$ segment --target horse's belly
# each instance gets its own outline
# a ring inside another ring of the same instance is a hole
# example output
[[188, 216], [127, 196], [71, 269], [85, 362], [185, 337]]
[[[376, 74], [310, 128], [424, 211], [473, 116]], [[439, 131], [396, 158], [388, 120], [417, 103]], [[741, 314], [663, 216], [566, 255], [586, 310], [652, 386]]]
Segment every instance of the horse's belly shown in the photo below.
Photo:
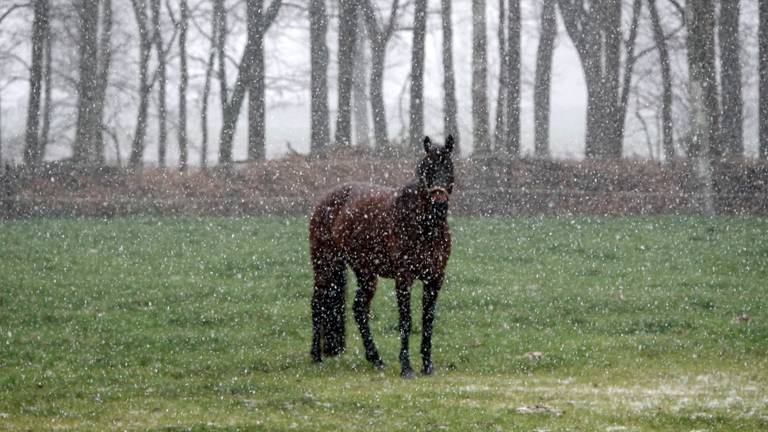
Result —
[[353, 241], [349, 248], [346, 248], [346, 260], [350, 267], [357, 272], [363, 272], [389, 278], [394, 277], [394, 266], [388, 249], [388, 245], [385, 239], [362, 238]]

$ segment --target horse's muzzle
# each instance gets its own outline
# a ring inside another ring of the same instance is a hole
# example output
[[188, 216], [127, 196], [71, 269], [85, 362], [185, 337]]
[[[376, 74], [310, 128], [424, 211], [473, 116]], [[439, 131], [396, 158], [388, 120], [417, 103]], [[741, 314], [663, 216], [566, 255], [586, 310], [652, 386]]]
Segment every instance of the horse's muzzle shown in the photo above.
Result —
[[436, 204], [441, 203], [447, 204], [449, 200], [449, 194], [446, 188], [440, 187], [433, 187], [430, 191], [430, 197], [432, 202]]
[[430, 196], [431, 206], [435, 216], [440, 219], [444, 218], [447, 214], [449, 205], [449, 194], [446, 188], [439, 187], [433, 187], [430, 191]]

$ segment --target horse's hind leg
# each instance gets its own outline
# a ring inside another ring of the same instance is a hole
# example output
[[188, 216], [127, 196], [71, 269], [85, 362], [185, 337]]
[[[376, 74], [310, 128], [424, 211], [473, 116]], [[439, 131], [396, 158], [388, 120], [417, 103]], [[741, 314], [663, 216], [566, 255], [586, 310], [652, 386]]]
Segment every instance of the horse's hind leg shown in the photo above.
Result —
[[383, 368], [384, 364], [378, 352], [372, 337], [369, 324], [369, 315], [371, 302], [376, 289], [376, 275], [362, 274], [356, 271], [356, 275], [358, 282], [358, 288], [356, 292], [353, 306], [354, 316], [360, 331], [364, 346], [366, 359], [376, 368]]
[[312, 301], [312, 342], [310, 355], [315, 362], [321, 361], [322, 355], [333, 356], [340, 354], [345, 349], [345, 323], [344, 310], [346, 283], [346, 268], [344, 262], [334, 257], [318, 257], [313, 251], [313, 264], [315, 275], [315, 283]]
[[321, 351], [321, 342], [323, 326], [322, 318], [321, 297], [317, 288], [316, 287], [313, 293], [311, 309], [312, 311], [312, 340], [310, 352], [313, 362], [322, 362]]

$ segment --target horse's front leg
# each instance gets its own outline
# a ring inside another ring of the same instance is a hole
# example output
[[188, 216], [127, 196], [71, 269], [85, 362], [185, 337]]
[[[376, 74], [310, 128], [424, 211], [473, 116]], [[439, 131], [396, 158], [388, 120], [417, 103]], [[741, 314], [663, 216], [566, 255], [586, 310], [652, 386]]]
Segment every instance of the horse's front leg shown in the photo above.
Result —
[[412, 378], [415, 376], [410, 364], [409, 355], [409, 337], [411, 330], [410, 290], [412, 280], [402, 279], [396, 279], [396, 295], [399, 313], [399, 325], [401, 341], [401, 348], [399, 357], [401, 368], [401, 376], [405, 378]]
[[431, 359], [431, 342], [436, 300], [442, 285], [442, 279], [437, 279], [424, 282], [422, 304], [423, 308], [422, 313], [422, 331], [421, 351], [423, 366], [422, 373], [426, 375], [431, 375], [434, 371], [433, 365]]
[[376, 289], [376, 277], [375, 275], [356, 272], [359, 286], [356, 292], [355, 298], [353, 306], [354, 316], [359, 328], [364, 345], [366, 358], [375, 368], [383, 368], [384, 364], [377, 350], [371, 334], [369, 323], [369, 317], [371, 301]]

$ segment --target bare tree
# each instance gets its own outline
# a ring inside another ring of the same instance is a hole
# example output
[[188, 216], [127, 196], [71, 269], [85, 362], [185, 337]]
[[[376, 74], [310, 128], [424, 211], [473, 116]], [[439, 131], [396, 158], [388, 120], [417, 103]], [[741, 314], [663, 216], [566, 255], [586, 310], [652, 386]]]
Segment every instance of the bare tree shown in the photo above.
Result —
[[[278, 14], [282, 0], [273, 0], [268, 9], [263, 11], [263, 0], [247, 0], [246, 4], [247, 26], [247, 41], [239, 64], [237, 77], [228, 101], [225, 100], [223, 122], [220, 138], [219, 161], [227, 168], [231, 167], [232, 160], [233, 139], [246, 91], [250, 92], [249, 103], [249, 145], [248, 151], [249, 159], [260, 158], [264, 149], [264, 74], [263, 51], [263, 36]], [[220, 23], [220, 35], [224, 28]]]
[[626, 116], [628, 96], [634, 63], [636, 59], [633, 53], [641, 5], [639, 0], [633, 0], [633, 12], [629, 38], [625, 45], [625, 62], [622, 86], [620, 82], [622, 31], [621, 26], [622, 2], [617, 0], [558, 0], [560, 9], [566, 29], [579, 55], [584, 73], [587, 89], [587, 119], [585, 143], [585, 155], [589, 158], [620, 158], [622, 151], [623, 129]]
[[220, 104], [222, 112], [222, 118], [226, 117], [226, 112], [229, 96], [228, 98], [227, 61], [226, 44], [229, 33], [229, 29], [227, 15], [227, 10], [225, 6], [225, 0], [214, 0], [214, 13], [218, 29], [216, 50], [217, 48], [217, 76], [219, 83], [219, 90]]
[[[0, 85], [0, 172], [4, 171], [4, 158], [3, 154], [4, 148], [3, 135], [4, 137], [2, 118], [2, 92], [10, 85], [16, 81], [22, 79], [19, 77], [8, 77], [5, 72], [5, 65], [8, 64], [9, 57], [13, 56], [5, 52], [0, 52], [0, 75], [3, 81]], [[0, 24], [7, 18], [11, 16], [14, 11], [32, 7], [31, 3], [15, 3], [2, 10], [0, 8]]]
[[310, 30], [310, 52], [311, 74], [310, 82], [311, 114], [311, 152], [323, 152], [329, 144], [330, 136], [328, 94], [328, 61], [329, 57], [326, 39], [328, 23], [325, 0], [310, 0], [309, 8]]
[[760, 0], [759, 5], [759, 141], [759, 156], [762, 160], [768, 158], [768, 0]]
[[189, 24], [189, 9], [187, 0], [180, 0], [179, 5], [179, 65], [180, 69], [178, 119], [179, 119], [177, 140], [180, 152], [180, 171], [186, 171], [188, 164], [187, 122], [187, 91], [189, 83], [189, 74], [187, 60], [187, 32]]
[[520, 0], [509, 0], [507, 23], [507, 34], [506, 55], [503, 62], [506, 67], [505, 81], [506, 93], [506, 105], [505, 136], [503, 148], [506, 153], [513, 157], [518, 157], [520, 153], [520, 78], [521, 60], [520, 53], [521, 25]]
[[368, 68], [369, 60], [366, 48], [365, 37], [365, 24], [362, 10], [358, 9], [358, 22], [357, 26], [359, 34], [356, 39], [355, 56], [353, 71], [353, 96], [352, 101], [354, 117], [355, 137], [355, 145], [362, 146], [368, 147], [369, 143], [368, 97], [366, 73]]
[[453, 42], [452, 13], [451, 0], [441, 0], [442, 34], [443, 32], [442, 47], [443, 81], [443, 114], [444, 136], [453, 136], [454, 140], [454, 146], [460, 149], [460, 140], [457, 121], [457, 108], [453, 59]]
[[[632, 18], [629, 31], [629, 35], [625, 47], [625, 63], [623, 71], [622, 85], [618, 94], [619, 99], [618, 106], [618, 117], [615, 121], [615, 132], [616, 142], [613, 146], [612, 154], [616, 157], [620, 157], [625, 133], [625, 127], [628, 108], [629, 95], [631, 91], [631, 85], [635, 64], [638, 58], [635, 54], [635, 48], [642, 5], [642, 0], [633, 0], [632, 5]], [[620, 21], [621, 11], [620, 7], [616, 11], [618, 17], [617, 21], [619, 25], [616, 30], [621, 40], [621, 30]], [[615, 59], [617, 70], [620, 70], [619, 63], [619, 56], [617, 55]]]
[[661, 124], [662, 122], [662, 139], [665, 158], [668, 162], [674, 157], [673, 134], [673, 126], [672, 109], [673, 97], [672, 78], [670, 64], [670, 56], [666, 41], [667, 37], [663, 29], [656, 4], [656, 0], [648, 0], [649, 10], [655, 43], [659, 56], [659, 63], [661, 71], [662, 91]]
[[2, 117], [3, 119], [2, 112], [3, 107], [2, 98], [2, 89], [0, 86], [0, 172], [3, 172], [4, 168], [3, 151], [3, 128]]
[[32, 32], [32, 61], [29, 80], [30, 84], [29, 99], [27, 110], [27, 116], [24, 161], [29, 167], [37, 167], [42, 163], [44, 148], [38, 136], [39, 132], [41, 105], [41, 93], [43, 81], [43, 70], [45, 66], [44, 58], [46, 42], [50, 35], [49, 13], [50, 7], [48, 0], [34, 2]]
[[424, 135], [424, 69], [426, 26], [427, 0], [415, 0], [411, 63], [410, 119], [409, 128], [409, 149], [418, 149], [422, 148], [421, 141]]
[[98, 145], [98, 137], [101, 133], [101, 119], [97, 117], [99, 104], [98, 97], [98, 34], [99, 0], [78, 0], [77, 9], [80, 36], [79, 37], [79, 71], [78, 94], [78, 114], [73, 159], [77, 162], [82, 164], [93, 165], [97, 163], [99, 154]]
[[720, 18], [718, 22], [718, 37], [720, 48], [720, 84], [722, 93], [721, 97], [722, 135], [722, 153], [733, 156], [740, 156], [744, 153], [743, 138], [743, 110], [741, 64], [740, 56], [741, 44], [739, 38], [740, 0], [726, 0], [720, 2]]
[[157, 60], [158, 86], [158, 165], [162, 168], [166, 167], [167, 140], [167, 64], [161, 25], [160, 23], [161, 15], [160, 0], [150, 0], [153, 48], [155, 48]]
[[[98, 122], [97, 126], [100, 132], [94, 137], [98, 161], [104, 162], [103, 122], [105, 107], [106, 94], [109, 82], [109, 77], [112, 60], [112, 48], [111, 44], [113, 20], [113, 11], [112, 0], [103, 0], [101, 11], [101, 32], [98, 44], [98, 52], [97, 65], [98, 69], [96, 81], [97, 87], [95, 99], [94, 118], [94, 122]], [[116, 148], [117, 158], [120, 161], [119, 148]]]
[[219, 16], [218, 1], [214, 0], [213, 4], [211, 20], [210, 46], [209, 51], [208, 58], [206, 62], [205, 76], [201, 98], [201, 149], [200, 164], [203, 169], [208, 168], [208, 119], [209, 99], [212, 83], [212, 78], [215, 66], [216, 53], [218, 52], [219, 42], [218, 29], [220, 21]]
[[354, 61], [358, 2], [354, 0], [339, 0], [339, 6], [338, 65], [338, 102], [335, 141], [336, 146], [349, 146], [351, 142], [351, 100], [353, 65]]
[[490, 152], [487, 86], [487, 53], [485, 12], [486, 8], [485, 0], [472, 0], [473, 39], [472, 50], [472, 103], [473, 125], [473, 141], [474, 151], [478, 154], [486, 154]]
[[506, 13], [505, 0], [499, 0], [498, 8], [499, 18], [497, 29], [498, 44], [499, 52], [499, 78], [497, 93], [494, 137], [493, 141], [496, 149], [499, 150], [503, 148], [505, 139], [506, 132], [505, 128], [506, 114], [507, 76], [509, 65], [507, 50], [506, 29], [506, 22], [507, 18]]
[[699, 208], [703, 213], [710, 214], [714, 212], [714, 206], [712, 194], [712, 177], [711, 158], [717, 155], [716, 143], [718, 118], [715, 61], [715, 46], [714, 39], [715, 25], [714, 6], [711, 0], [698, 0], [686, 4], [688, 30], [687, 53], [689, 72], [689, 86], [691, 117], [691, 145], [688, 153], [696, 162], [699, 197]]
[[135, 18], [139, 32], [139, 82], [138, 86], [139, 96], [139, 101], [137, 111], [137, 116], [131, 151], [129, 165], [133, 168], [139, 167], [142, 163], [144, 154], [147, 117], [148, 111], [150, 94], [153, 86], [153, 82], [149, 76], [149, 64], [152, 47], [152, 37], [147, 24], [147, 0], [131, 0]]
[[369, 86], [374, 132], [374, 140], [377, 148], [382, 148], [388, 144], [388, 137], [386, 113], [383, 90], [383, 81], [387, 46], [395, 30], [399, 8], [399, 0], [392, 0], [389, 17], [386, 22], [379, 18], [370, 0], [362, 0], [361, 5], [366, 24], [370, 44], [371, 58], [371, 72]]
[[248, 0], [248, 23], [247, 30], [249, 43], [253, 46], [254, 53], [252, 61], [252, 76], [248, 88], [249, 99], [248, 118], [248, 160], [263, 160], [266, 154], [265, 129], [266, 129], [265, 82], [264, 41], [265, 34], [276, 18], [281, 6], [281, 0], [273, 0], [268, 10], [264, 11], [264, 0]]
[[540, 31], [536, 62], [534, 96], [534, 155], [539, 158], [549, 158], [549, 147], [550, 105], [552, 60], [555, 39], [557, 35], [556, 0], [545, 0], [542, 7]]
[[18, 2], [20, 3], [16, 3], [12, 4], [0, 14], [0, 23], [1, 23], [7, 18], [16, 10], [24, 8], [30, 7], [32, 2], [28, 3], [24, 3]]
[[708, 157], [720, 157], [719, 134], [719, 105], [718, 101], [715, 47], [715, 8], [712, 0], [700, 0], [686, 4], [688, 29], [687, 50], [689, 73], [689, 87], [692, 118], [693, 136], [692, 146], [688, 154], [695, 157], [701, 155]]
[[43, 99], [44, 107], [42, 113], [40, 134], [38, 141], [43, 154], [45, 153], [45, 149], [50, 141], [51, 120], [53, 109], [52, 103], [53, 69], [53, 45], [54, 39], [51, 35], [50, 24], [49, 24], [47, 37], [46, 37], [44, 62], [43, 81], [44, 90]]

